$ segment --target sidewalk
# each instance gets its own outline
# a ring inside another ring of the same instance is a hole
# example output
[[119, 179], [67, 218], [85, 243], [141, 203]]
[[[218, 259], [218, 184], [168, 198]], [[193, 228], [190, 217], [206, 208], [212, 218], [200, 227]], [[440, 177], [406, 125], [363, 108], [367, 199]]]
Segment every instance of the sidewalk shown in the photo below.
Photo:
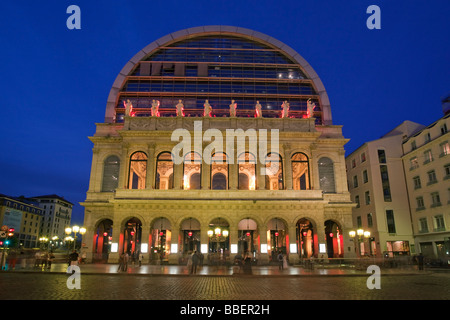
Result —
[[[129, 264], [126, 272], [124, 271], [118, 272], [118, 264], [83, 264], [79, 266], [81, 274], [129, 275], [168, 276], [265, 276], [296, 276], [361, 276], [369, 277], [373, 272], [366, 273], [366, 270], [356, 270], [350, 267], [322, 268], [318, 267], [311, 270], [303, 268], [299, 266], [290, 266], [283, 270], [279, 270], [277, 266], [253, 266], [251, 275], [240, 273], [234, 273], [232, 267], [220, 266], [207, 266], [199, 267], [195, 275], [189, 274], [186, 266], [178, 265], [150, 265], [146, 264], [141, 266]], [[67, 274], [68, 267], [67, 263], [54, 263], [50, 270], [30, 267], [22, 269], [17, 265], [15, 270], [9, 270], [6, 272], [23, 272], [46, 273], [60, 273]], [[430, 273], [433, 269], [426, 269], [420, 272], [415, 265], [402, 268], [381, 268], [381, 275], [417, 275], [426, 273]]]

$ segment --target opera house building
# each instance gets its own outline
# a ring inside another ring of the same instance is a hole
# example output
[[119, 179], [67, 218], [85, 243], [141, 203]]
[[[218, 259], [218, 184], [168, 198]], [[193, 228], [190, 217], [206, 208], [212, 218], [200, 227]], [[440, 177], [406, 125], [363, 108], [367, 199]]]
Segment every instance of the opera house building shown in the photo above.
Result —
[[308, 258], [355, 258], [355, 245], [348, 234], [352, 226], [352, 205], [347, 185], [344, 144], [349, 141], [342, 136], [342, 126], [333, 124], [330, 103], [324, 85], [312, 67], [295, 51], [287, 45], [269, 36], [253, 30], [228, 26], [204, 26], [174, 32], [149, 44], [127, 62], [113, 83], [107, 102], [104, 122], [96, 124], [96, 131], [89, 139], [94, 143], [89, 188], [84, 202], [86, 234], [82, 237], [88, 260], [117, 263], [120, 255], [142, 253], [145, 263], [182, 264], [189, 252], [202, 252], [206, 263], [228, 263], [238, 254], [250, 253], [259, 264], [268, 264], [279, 251], [285, 253], [292, 265]]

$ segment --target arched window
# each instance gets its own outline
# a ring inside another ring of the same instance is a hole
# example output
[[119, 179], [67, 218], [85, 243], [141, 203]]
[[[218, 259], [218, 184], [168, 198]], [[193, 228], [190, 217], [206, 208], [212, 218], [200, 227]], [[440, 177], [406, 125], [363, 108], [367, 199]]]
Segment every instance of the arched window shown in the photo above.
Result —
[[270, 153], [266, 156], [265, 163], [266, 174], [265, 179], [266, 183], [265, 184], [265, 189], [270, 190], [284, 190], [283, 177], [283, 170], [282, 159], [280, 155], [274, 153]]
[[256, 160], [253, 154], [249, 153], [250, 152], [246, 152], [239, 155], [238, 160], [238, 189], [243, 190], [256, 190]]
[[308, 158], [305, 154], [301, 153], [295, 153], [291, 158], [292, 169], [293, 189], [296, 190], [308, 190], [310, 189], [309, 166], [309, 162]]
[[228, 168], [227, 157], [225, 153], [218, 152], [214, 154], [211, 159], [211, 190], [228, 190]]
[[163, 152], [158, 155], [156, 163], [155, 187], [155, 189], [163, 189], [161, 190], [173, 189], [173, 163], [172, 154], [169, 152]]
[[130, 158], [129, 177], [128, 189], [145, 189], [145, 185], [147, 168], [147, 155], [143, 152], [134, 152]]
[[[195, 152], [192, 152], [185, 155], [184, 162], [183, 186], [185, 190], [201, 189], [201, 168], [202, 160], [199, 154]], [[192, 181], [192, 186], [191, 184]]]
[[111, 155], [105, 159], [103, 167], [103, 172], [102, 187], [101, 192], [113, 192], [118, 186], [118, 182], [120, 166], [120, 158], [114, 155]]
[[336, 192], [335, 185], [334, 170], [334, 166], [333, 162], [330, 158], [324, 157], [323, 157], [319, 159], [318, 163], [319, 175], [320, 187], [324, 193], [334, 193]]

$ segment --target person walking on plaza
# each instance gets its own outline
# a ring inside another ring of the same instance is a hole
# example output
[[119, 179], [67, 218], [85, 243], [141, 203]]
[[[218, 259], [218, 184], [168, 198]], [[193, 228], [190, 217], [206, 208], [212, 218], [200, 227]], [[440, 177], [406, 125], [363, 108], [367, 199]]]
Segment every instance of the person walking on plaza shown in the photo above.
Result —
[[72, 265], [78, 265], [78, 254], [76, 250], [72, 250], [74, 251], [69, 255], [69, 266]]
[[53, 261], [55, 257], [52, 251], [50, 251], [48, 255], [47, 262], [47, 268], [50, 269], [51, 269], [51, 266]]
[[424, 257], [422, 253], [420, 253], [417, 257], [418, 264], [419, 270], [423, 270], [424, 268]]
[[124, 253], [122, 253], [119, 257], [119, 264], [117, 272], [123, 271], [124, 259]]
[[279, 265], [279, 270], [283, 270], [283, 255], [281, 251], [279, 251], [278, 257], [277, 257]]
[[139, 267], [141, 267], [143, 258], [144, 258], [142, 253], [139, 253], [138, 261], [139, 265]]
[[189, 254], [188, 257], [187, 265], [188, 273], [191, 274], [192, 274], [193, 262], [193, 257], [192, 259], [193, 255], [191, 254]]
[[197, 267], [199, 263], [199, 257], [197, 253], [197, 251], [193, 251], [195, 252], [192, 255], [192, 266], [191, 273], [195, 274], [197, 271]]
[[244, 257], [244, 259], [243, 270], [245, 274], [252, 274], [252, 256], [249, 251], [247, 251]]

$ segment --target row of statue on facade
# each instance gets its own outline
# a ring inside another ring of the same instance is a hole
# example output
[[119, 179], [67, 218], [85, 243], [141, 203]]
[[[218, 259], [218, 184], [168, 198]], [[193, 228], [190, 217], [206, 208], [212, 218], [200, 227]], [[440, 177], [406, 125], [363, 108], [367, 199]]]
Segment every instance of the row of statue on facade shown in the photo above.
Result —
[[[159, 117], [160, 115], [159, 111], [160, 101], [156, 100], [152, 100], [151, 115], [153, 117]], [[312, 118], [313, 114], [316, 104], [309, 99], [307, 101], [307, 111], [306, 118]], [[131, 101], [127, 99], [126, 103], [124, 100], [125, 114], [127, 116], [134, 116], [133, 107]], [[210, 105], [208, 100], [205, 100], [203, 117], [212, 117], [212, 106]], [[184, 109], [184, 105], [180, 99], [176, 107], [176, 113], [177, 117], [185, 117]], [[282, 105], [282, 118], [288, 118], [290, 106], [288, 101], [284, 101]], [[237, 104], [234, 99], [229, 106], [230, 113], [230, 117], [236, 117], [237, 111]], [[262, 109], [261, 105], [258, 100], [255, 106], [255, 117], [260, 118], [262, 117]]]

